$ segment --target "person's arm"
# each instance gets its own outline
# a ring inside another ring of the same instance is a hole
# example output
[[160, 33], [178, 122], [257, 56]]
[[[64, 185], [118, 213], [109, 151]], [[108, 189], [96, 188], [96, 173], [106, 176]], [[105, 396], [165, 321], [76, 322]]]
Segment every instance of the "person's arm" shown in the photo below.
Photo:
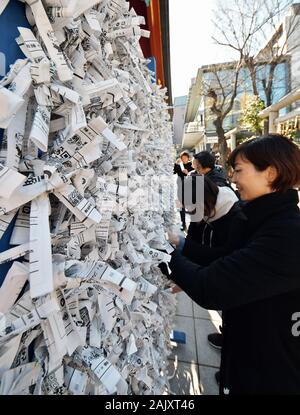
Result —
[[215, 247], [204, 246], [190, 238], [186, 238], [185, 243], [182, 250], [182, 255], [183, 255], [193, 262], [200, 265], [207, 265], [219, 258], [231, 252], [227, 246]]
[[[193, 262], [200, 265], [209, 265], [213, 261], [231, 252], [228, 246], [216, 247], [212, 247], [206, 246], [194, 240], [189, 236], [185, 238], [182, 236], [175, 233], [175, 234], [169, 232], [169, 241], [174, 244], [177, 248], [182, 254]], [[190, 232], [191, 224], [189, 230]]]
[[202, 244], [199, 240], [203, 231], [203, 222], [199, 224], [191, 222], [188, 230], [188, 234], [185, 240], [185, 243], [182, 250], [182, 254], [193, 262], [197, 264], [206, 266], [221, 257], [232, 253], [233, 251], [242, 247], [245, 241], [245, 224], [247, 221], [246, 217], [241, 214], [237, 206], [232, 209], [231, 215], [226, 223], [226, 227], [222, 230], [221, 240], [222, 244], [219, 242], [218, 246], [214, 246], [210, 247]]
[[238, 250], [231, 254], [215, 261], [207, 267], [200, 266], [192, 262], [183, 256], [176, 250], [172, 253], [172, 258], [169, 266], [172, 272], [172, 280], [178, 285], [197, 303], [201, 306], [208, 309], [224, 310], [229, 309], [284, 293], [294, 289], [300, 289], [300, 280], [297, 269], [298, 262], [294, 244], [295, 238], [289, 239], [288, 235], [282, 236], [277, 229], [267, 235], [262, 235], [242, 249]]
[[181, 169], [179, 164], [175, 164], [174, 167], [173, 174], [177, 174], [181, 179], [185, 176], [184, 175]]

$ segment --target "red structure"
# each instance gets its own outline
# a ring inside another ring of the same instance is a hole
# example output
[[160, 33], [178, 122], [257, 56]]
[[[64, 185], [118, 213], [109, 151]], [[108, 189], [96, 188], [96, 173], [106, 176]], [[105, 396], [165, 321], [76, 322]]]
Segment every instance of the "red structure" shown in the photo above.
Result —
[[145, 58], [154, 57], [156, 61], [156, 70], [157, 82], [168, 89], [169, 102], [172, 103], [170, 67], [170, 55], [169, 32], [169, 0], [150, 0], [148, 7], [145, 0], [129, 0], [130, 6], [134, 8], [137, 14], [145, 17], [146, 25], [141, 28], [151, 31], [150, 39], [145, 38], [141, 38], [140, 42]]

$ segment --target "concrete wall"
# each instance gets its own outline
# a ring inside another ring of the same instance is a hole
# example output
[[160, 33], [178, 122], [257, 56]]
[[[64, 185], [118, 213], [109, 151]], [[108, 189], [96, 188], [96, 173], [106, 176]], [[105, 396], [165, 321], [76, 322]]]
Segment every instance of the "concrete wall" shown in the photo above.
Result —
[[185, 105], [183, 106], [175, 106], [174, 109], [173, 121], [174, 133], [174, 137], [173, 139], [174, 145], [181, 145], [183, 136], [184, 127], [185, 109]]

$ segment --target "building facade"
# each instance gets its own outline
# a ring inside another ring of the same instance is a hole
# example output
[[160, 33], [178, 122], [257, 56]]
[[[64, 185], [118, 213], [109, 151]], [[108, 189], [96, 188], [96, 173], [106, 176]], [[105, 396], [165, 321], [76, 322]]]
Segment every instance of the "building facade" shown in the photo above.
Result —
[[[279, 49], [283, 50], [281, 61], [277, 64], [274, 74], [272, 92], [269, 104], [274, 105], [281, 103], [276, 110], [262, 112], [263, 118], [270, 117], [271, 131], [286, 131], [291, 122], [300, 126], [300, 102], [296, 91], [300, 88], [300, 4], [296, 3], [290, 8], [289, 12], [277, 29], [255, 57], [256, 61], [260, 62], [256, 74], [257, 87], [260, 98], [267, 104], [264, 83], [268, 80], [271, 60], [267, 51]], [[219, 94], [230, 97], [235, 71], [236, 62], [223, 63], [203, 66], [198, 69], [197, 77], [192, 80], [187, 100], [185, 116], [185, 130], [183, 134], [182, 147], [195, 152], [204, 149], [213, 149], [217, 151], [218, 139], [214, 122], [215, 116], [210, 109], [212, 101], [207, 96], [207, 89], [212, 88]], [[249, 131], [243, 130], [240, 124], [242, 112], [253, 95], [253, 90], [249, 70], [245, 67], [240, 70], [237, 94], [232, 109], [223, 121], [223, 126], [229, 147], [234, 148], [240, 138], [249, 136]], [[293, 98], [284, 99], [288, 94], [292, 94]], [[200, 119], [204, 121], [199, 124]], [[287, 100], [288, 104], [284, 105]]]
[[292, 137], [300, 147], [300, 2], [292, 5], [288, 14], [278, 29], [278, 42], [285, 45], [286, 53], [290, 58], [290, 91], [284, 96], [261, 112], [260, 116], [264, 119], [268, 118], [269, 122], [269, 133], [280, 133]]
[[[203, 66], [199, 68], [196, 80], [191, 85], [186, 108], [185, 127], [182, 143], [182, 147], [195, 151], [200, 151], [204, 149], [212, 149], [218, 142], [216, 128], [214, 124], [215, 116], [210, 109], [212, 103], [211, 98], [207, 97], [205, 90], [210, 87], [214, 89], [221, 94], [218, 84], [221, 83], [223, 89], [222, 94], [230, 96], [230, 92], [232, 87], [232, 82], [235, 72], [235, 62]], [[247, 68], [242, 68], [240, 72], [237, 95], [234, 101], [233, 108], [225, 118], [223, 124], [224, 131], [226, 133], [239, 126], [242, 112], [253, 95], [249, 72]], [[278, 101], [290, 91], [290, 65], [289, 60], [278, 64], [275, 71], [272, 95], [272, 103]], [[261, 80], [266, 72], [268, 72], [268, 64], [260, 66], [257, 72], [257, 82], [260, 98], [264, 101], [265, 98]], [[244, 130], [240, 130], [241, 135]]]
[[200, 81], [198, 76], [191, 80], [191, 84], [187, 98], [184, 122], [184, 128], [182, 138], [182, 148], [195, 151], [196, 152], [205, 149], [206, 145], [204, 134], [205, 134], [205, 113], [204, 102], [203, 97], [201, 93], [201, 86]]

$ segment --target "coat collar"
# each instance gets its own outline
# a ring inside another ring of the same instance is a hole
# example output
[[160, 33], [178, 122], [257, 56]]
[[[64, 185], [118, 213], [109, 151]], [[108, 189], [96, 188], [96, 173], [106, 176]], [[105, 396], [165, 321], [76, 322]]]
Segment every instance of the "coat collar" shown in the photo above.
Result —
[[275, 215], [277, 215], [281, 212], [294, 212], [296, 213], [300, 211], [297, 205], [299, 203], [299, 199], [297, 190], [290, 189], [285, 192], [276, 192], [265, 195], [247, 203], [242, 206], [243, 211], [248, 219], [248, 225], [249, 229], [254, 230], [262, 223], [266, 220]]

